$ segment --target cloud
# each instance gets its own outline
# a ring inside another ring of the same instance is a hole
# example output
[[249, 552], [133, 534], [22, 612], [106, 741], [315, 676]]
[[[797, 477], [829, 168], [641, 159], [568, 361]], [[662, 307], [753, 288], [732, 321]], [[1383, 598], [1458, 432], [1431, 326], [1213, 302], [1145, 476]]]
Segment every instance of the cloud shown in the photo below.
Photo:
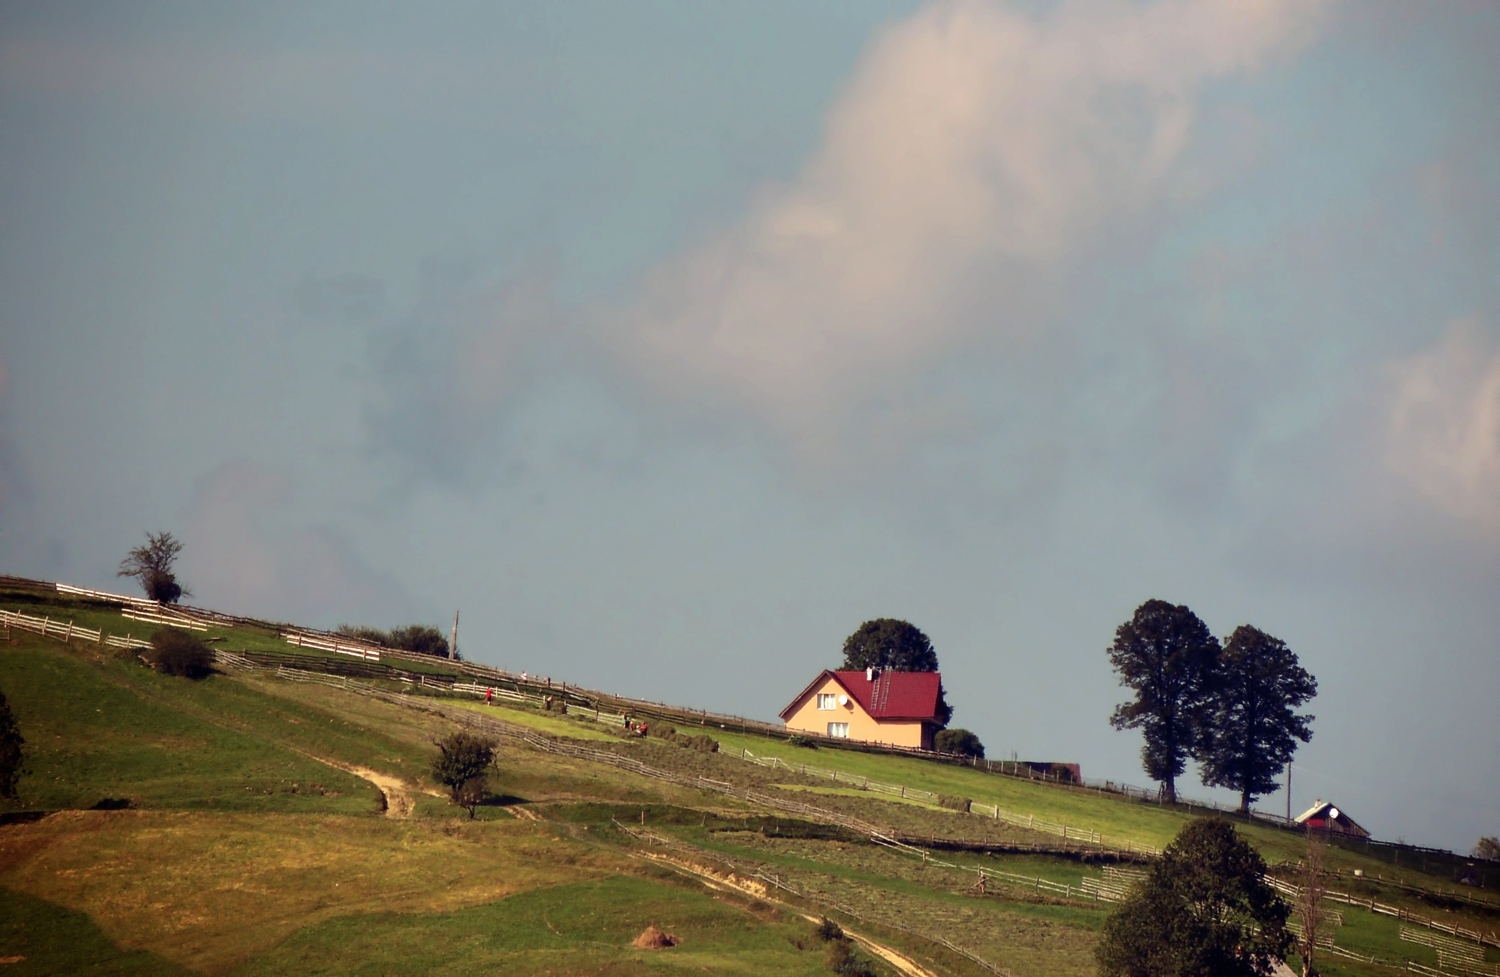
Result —
[[847, 429], [871, 398], [920, 424], [942, 423], [910, 404], [904, 381], [947, 355], [982, 338], [1025, 339], [1064, 289], [1068, 262], [1098, 250], [1101, 240], [1174, 195], [1195, 117], [1195, 97], [1204, 84], [1254, 69], [1304, 39], [1315, 16], [1315, 4], [1287, 2], [1162, 2], [1143, 6], [1063, 4], [1038, 20], [975, 0], [935, 4], [879, 36], [830, 114], [822, 144], [792, 183], [763, 189], [739, 225], [682, 252], [654, 270], [633, 307], [614, 318], [612, 338], [627, 362], [673, 396], [750, 406], [807, 449], [818, 450]]
[[536, 376], [544, 374], [550, 352], [563, 338], [564, 318], [557, 307], [552, 273], [542, 270], [519, 274], [497, 287], [473, 287], [470, 280], [477, 274], [471, 260], [449, 256], [430, 259], [423, 265], [423, 297], [411, 314], [381, 331], [371, 344], [376, 384], [364, 418], [377, 452], [397, 459], [415, 475], [451, 484], [462, 483], [483, 467], [482, 456], [500, 443], [506, 414], [528, 391]]
[[282, 472], [243, 461], [226, 463], [201, 480], [187, 519], [184, 536], [183, 577], [194, 590], [197, 600], [208, 606], [276, 619], [328, 624], [346, 620], [386, 624], [411, 615], [412, 601], [392, 577], [369, 568], [340, 533], [324, 526], [277, 530], [266, 525], [269, 514], [288, 505], [292, 492], [291, 480]]
[[[0, 85], [11, 91], [75, 98], [102, 99], [136, 105], [247, 118], [264, 117], [306, 122], [394, 120], [474, 123], [474, 111], [493, 106], [493, 88], [516, 83], [503, 58], [480, 59], [454, 51], [441, 52], [412, 49], [378, 50], [331, 46], [260, 50], [180, 37], [152, 42], [64, 40], [37, 35], [15, 35], [0, 42]], [[489, 78], [489, 86], [475, 84], [479, 77]]]
[[1432, 348], [1392, 364], [1394, 390], [1387, 420], [1386, 460], [1391, 468], [1418, 488], [1427, 498], [1452, 515], [1491, 532], [1500, 532], [1500, 344], [1476, 317], [1455, 321]]

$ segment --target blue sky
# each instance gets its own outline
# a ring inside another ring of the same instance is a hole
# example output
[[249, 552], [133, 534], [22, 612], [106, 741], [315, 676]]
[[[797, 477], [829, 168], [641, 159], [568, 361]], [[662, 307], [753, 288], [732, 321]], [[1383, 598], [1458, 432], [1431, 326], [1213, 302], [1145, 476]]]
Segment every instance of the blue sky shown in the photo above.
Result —
[[997, 754], [1076, 761], [1091, 775], [1140, 783], [1137, 738], [1106, 726], [1119, 691], [1103, 654], [1115, 627], [1152, 596], [1190, 605], [1222, 636], [1249, 622], [1286, 640], [1320, 681], [1314, 740], [1299, 754], [1294, 805], [1332, 798], [1381, 836], [1465, 849], [1500, 828], [1500, 301], [1500, 9], [1482, 3], [975, 3], [931, 4], [62, 4], [0, 6], [0, 561], [7, 572], [113, 587], [115, 563], [147, 530], [170, 529], [187, 543], [182, 570], [204, 605], [315, 624], [445, 622], [462, 607], [464, 651], [474, 659], [670, 701], [770, 718], [868, 617], [908, 617], [934, 638], [957, 717]]

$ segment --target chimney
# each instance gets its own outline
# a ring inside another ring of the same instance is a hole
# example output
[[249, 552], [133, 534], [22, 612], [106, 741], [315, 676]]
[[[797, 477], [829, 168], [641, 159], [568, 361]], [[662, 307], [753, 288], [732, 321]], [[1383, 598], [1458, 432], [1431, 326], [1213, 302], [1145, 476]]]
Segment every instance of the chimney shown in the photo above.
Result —
[[867, 667], [866, 674], [867, 681], [874, 682], [878, 675], [878, 670], [873, 667]]

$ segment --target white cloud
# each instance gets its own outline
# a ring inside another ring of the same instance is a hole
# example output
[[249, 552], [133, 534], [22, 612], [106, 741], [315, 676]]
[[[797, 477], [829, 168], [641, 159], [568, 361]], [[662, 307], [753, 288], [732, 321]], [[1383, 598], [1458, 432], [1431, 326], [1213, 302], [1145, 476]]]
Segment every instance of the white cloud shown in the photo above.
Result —
[[1040, 20], [974, 0], [933, 5], [879, 36], [831, 113], [823, 143], [792, 184], [764, 189], [738, 226], [678, 255], [654, 270], [638, 305], [616, 323], [624, 354], [659, 385], [679, 395], [746, 402], [807, 447], [817, 447], [846, 426], [862, 399], [985, 331], [1020, 336], [1028, 327], [1017, 316], [1034, 285], [1071, 256], [1091, 249], [1111, 221], [1134, 218], [1169, 192], [1184, 154], [1202, 84], [1254, 68], [1306, 36], [1316, 5], [1289, 1], [1163, 2], [1143, 6], [1064, 4]]
[[1494, 531], [1500, 531], [1500, 348], [1475, 317], [1453, 323], [1434, 347], [1394, 365], [1396, 389], [1388, 421], [1388, 464], [1449, 513]]

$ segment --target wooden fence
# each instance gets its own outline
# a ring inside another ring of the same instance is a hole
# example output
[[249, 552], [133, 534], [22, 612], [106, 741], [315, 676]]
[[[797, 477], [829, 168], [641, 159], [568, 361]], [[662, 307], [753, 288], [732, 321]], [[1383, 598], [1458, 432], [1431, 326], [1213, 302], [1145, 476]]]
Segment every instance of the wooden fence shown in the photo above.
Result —
[[[1162, 850], [1127, 839], [1108, 841], [1098, 832], [1007, 811], [995, 805], [970, 800], [967, 811], [971, 814], [988, 818], [1031, 830], [1061, 836], [1064, 840], [1135, 855], [1159, 856]], [[852, 787], [888, 795], [939, 803], [942, 795], [924, 789], [872, 781], [865, 777], [842, 774], [837, 770], [805, 764], [791, 764], [775, 756], [761, 757], [742, 749], [741, 758], [759, 765], [785, 769], [808, 776], [828, 778], [834, 782], [842, 782]]]
[[73, 586], [59, 582], [55, 584], [56, 591], [61, 594], [129, 605], [145, 605], [153, 608], [160, 606], [155, 600], [144, 597], [118, 594]]
[[[1397, 906], [1382, 903], [1372, 898], [1367, 899], [1327, 889], [1323, 894], [1326, 900], [1369, 910], [1373, 913], [1394, 917], [1401, 921], [1415, 924], [1460, 940], [1470, 941], [1470, 945], [1488, 946], [1500, 948], [1500, 936], [1493, 932], [1486, 933], [1446, 923], [1436, 919], [1415, 913]], [[1290, 900], [1295, 901], [1301, 893], [1300, 887], [1271, 876], [1265, 876], [1267, 883]]]
[[55, 637], [67, 643], [75, 637], [96, 643], [101, 641], [101, 631], [74, 624], [71, 620], [66, 623], [46, 617], [37, 617], [17, 611], [13, 612], [0, 610], [0, 624], [7, 628], [15, 627], [50, 637]]
[[282, 637], [288, 644], [345, 655], [367, 661], [380, 662], [382, 649], [365, 644], [336, 638], [329, 638], [301, 631], [283, 632]]
[[146, 623], [168, 626], [186, 630], [203, 632], [208, 630], [208, 625], [196, 621], [190, 618], [168, 612], [164, 609], [153, 610], [130, 607], [121, 610], [122, 616], [128, 619]]

